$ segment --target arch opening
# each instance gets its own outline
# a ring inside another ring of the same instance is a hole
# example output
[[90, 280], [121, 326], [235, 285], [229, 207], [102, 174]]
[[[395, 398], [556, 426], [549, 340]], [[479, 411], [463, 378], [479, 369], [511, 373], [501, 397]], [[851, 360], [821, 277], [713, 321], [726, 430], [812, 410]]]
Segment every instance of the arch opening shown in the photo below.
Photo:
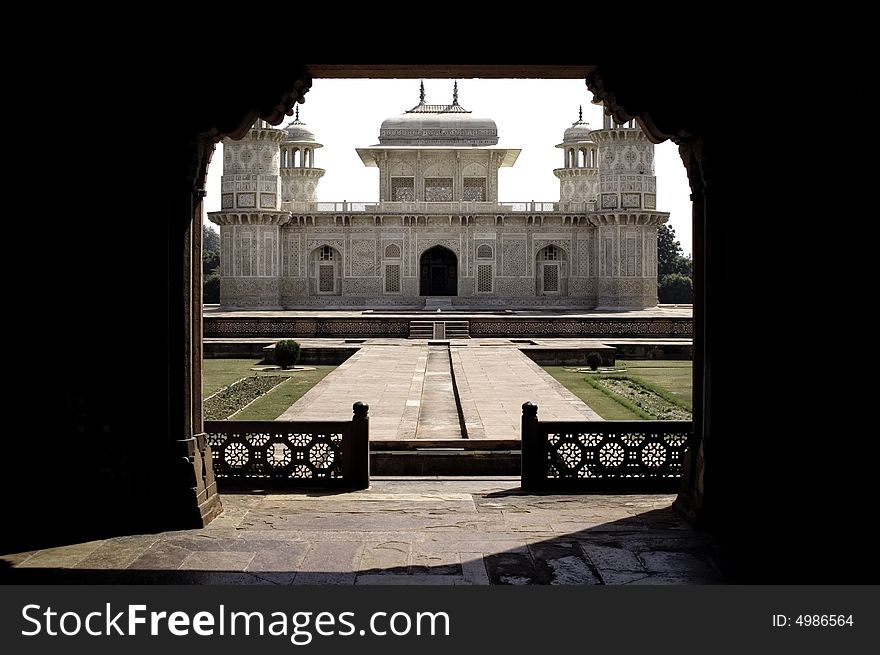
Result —
[[456, 255], [449, 249], [439, 245], [426, 250], [420, 257], [420, 296], [458, 296], [458, 264]]

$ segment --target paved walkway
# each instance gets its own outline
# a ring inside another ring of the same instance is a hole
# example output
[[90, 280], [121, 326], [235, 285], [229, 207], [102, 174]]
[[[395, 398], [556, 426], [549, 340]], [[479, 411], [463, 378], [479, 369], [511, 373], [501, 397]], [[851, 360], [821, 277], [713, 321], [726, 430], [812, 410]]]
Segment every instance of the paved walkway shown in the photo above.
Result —
[[469, 438], [521, 439], [522, 404], [527, 401], [538, 404], [540, 420], [578, 421], [602, 419], [597, 413], [512, 345], [452, 348], [454, 367]]
[[468, 438], [520, 439], [522, 405], [526, 401], [537, 403], [541, 420], [602, 420], [597, 414], [509, 342], [472, 340], [452, 341], [448, 351], [446, 346], [428, 346], [426, 342], [414, 340], [388, 340], [362, 344], [360, 350], [327, 376], [280, 416], [278, 420], [346, 420], [350, 418], [352, 404], [360, 399], [370, 405], [370, 437], [374, 440], [426, 438], [449, 439], [462, 437], [447, 363], [450, 352]]
[[279, 416], [277, 420], [351, 420], [353, 402], [361, 401], [370, 405], [370, 439], [415, 439], [418, 415], [428, 356], [427, 346], [405, 341], [389, 341], [360, 349], [303, 396], [291, 407]]
[[711, 537], [691, 528], [670, 509], [672, 495], [540, 495], [523, 493], [516, 478], [446, 479], [375, 479], [370, 490], [347, 493], [304, 492], [284, 494], [222, 495], [224, 512], [205, 529], [126, 536], [0, 556], [0, 583], [167, 583], [284, 585], [319, 584], [350, 585], [411, 584], [467, 585], [602, 584], [697, 584], [722, 582], [716, 548]]

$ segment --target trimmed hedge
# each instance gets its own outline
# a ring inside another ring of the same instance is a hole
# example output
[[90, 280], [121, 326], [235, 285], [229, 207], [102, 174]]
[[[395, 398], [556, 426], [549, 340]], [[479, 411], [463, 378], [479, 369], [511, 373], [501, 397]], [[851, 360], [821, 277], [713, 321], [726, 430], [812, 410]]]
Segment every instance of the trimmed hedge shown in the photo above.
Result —
[[299, 343], [293, 340], [282, 340], [276, 343], [274, 351], [275, 359], [275, 363], [285, 369], [295, 366], [299, 359], [301, 347]]

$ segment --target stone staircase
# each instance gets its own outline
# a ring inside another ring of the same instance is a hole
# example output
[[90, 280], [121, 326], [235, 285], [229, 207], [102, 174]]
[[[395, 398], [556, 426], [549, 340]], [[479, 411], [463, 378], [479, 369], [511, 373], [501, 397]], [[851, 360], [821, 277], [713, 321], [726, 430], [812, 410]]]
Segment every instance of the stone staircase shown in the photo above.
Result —
[[445, 339], [465, 339], [469, 338], [469, 322], [466, 320], [449, 320], [445, 322]]
[[465, 320], [411, 320], [409, 326], [409, 338], [414, 339], [465, 339], [469, 338], [469, 321]]
[[414, 339], [434, 339], [434, 321], [416, 320], [411, 320], [409, 330], [409, 338]]

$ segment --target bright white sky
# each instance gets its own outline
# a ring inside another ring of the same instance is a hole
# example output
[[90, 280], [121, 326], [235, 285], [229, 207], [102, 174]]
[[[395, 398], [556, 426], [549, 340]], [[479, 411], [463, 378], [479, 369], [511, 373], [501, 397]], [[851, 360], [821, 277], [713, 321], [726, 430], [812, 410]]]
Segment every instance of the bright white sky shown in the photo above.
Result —
[[[499, 200], [503, 202], [530, 201], [559, 201], [559, 182], [552, 170], [563, 166], [562, 150], [553, 147], [561, 142], [564, 130], [577, 120], [579, 105], [583, 105], [584, 119], [594, 130], [602, 126], [602, 108], [591, 103], [592, 97], [583, 80], [551, 80], [529, 79], [505, 80], [459, 79], [459, 103], [475, 115], [492, 118], [498, 126], [499, 145], [523, 149], [514, 167], [499, 169]], [[316, 79], [300, 108], [300, 118], [324, 146], [315, 152], [315, 165], [327, 171], [318, 186], [318, 200], [323, 201], [378, 201], [378, 169], [365, 167], [355, 152], [355, 147], [376, 145], [382, 120], [413, 108], [419, 101], [419, 80], [354, 80]], [[676, 145], [666, 142], [655, 147], [655, 167], [658, 210], [671, 212], [670, 222], [686, 254], [691, 252], [691, 213], [690, 192], [684, 168]], [[222, 164], [222, 143], [218, 145], [208, 177], [205, 211], [218, 211], [220, 207], [220, 179]], [[446, 104], [452, 101], [452, 80], [427, 79], [425, 83], [427, 104]]]

